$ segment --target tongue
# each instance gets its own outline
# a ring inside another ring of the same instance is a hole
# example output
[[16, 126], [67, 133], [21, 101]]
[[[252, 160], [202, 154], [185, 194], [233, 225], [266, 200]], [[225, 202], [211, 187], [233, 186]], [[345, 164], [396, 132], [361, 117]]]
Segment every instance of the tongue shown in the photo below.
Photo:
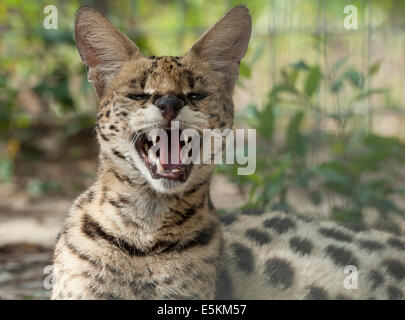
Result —
[[[181, 150], [180, 145], [180, 141], [177, 139], [172, 139], [175, 141], [168, 142], [168, 146], [164, 143], [161, 144], [160, 153], [159, 159], [161, 164], [165, 170], [169, 170], [177, 167], [181, 164], [180, 153]], [[168, 140], [172, 140], [170, 136]]]

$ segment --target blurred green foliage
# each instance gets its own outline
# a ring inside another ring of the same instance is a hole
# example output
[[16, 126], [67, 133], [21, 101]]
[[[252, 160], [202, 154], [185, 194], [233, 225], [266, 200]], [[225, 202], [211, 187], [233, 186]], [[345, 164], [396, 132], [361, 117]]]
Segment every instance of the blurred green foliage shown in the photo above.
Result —
[[[301, 60], [280, 70], [281, 81], [275, 84], [269, 92], [267, 101], [261, 110], [255, 105], [249, 105], [242, 116], [242, 120], [257, 130], [258, 141], [256, 173], [242, 177], [236, 174], [238, 165], [222, 165], [218, 171], [228, 175], [240, 185], [250, 186], [249, 200], [244, 209], [257, 209], [269, 206], [287, 211], [294, 211], [296, 207], [290, 202], [298, 200], [288, 198], [290, 190], [298, 188], [305, 191], [306, 196], [314, 205], [318, 205], [325, 198], [333, 212], [332, 217], [338, 221], [360, 223], [365, 209], [374, 208], [380, 215], [382, 227], [390, 225], [390, 214], [404, 214], [404, 208], [398, 207], [392, 197], [404, 195], [405, 189], [401, 184], [398, 172], [405, 167], [405, 144], [395, 137], [386, 137], [370, 132], [365, 125], [357, 126], [356, 103], [373, 95], [385, 93], [384, 88], [366, 88], [364, 82], [377, 74], [379, 63], [373, 63], [365, 74], [347, 64], [347, 59], [341, 59], [334, 64], [330, 70], [324, 70], [318, 65], [310, 65]], [[333, 111], [323, 108], [317, 103], [316, 94], [321, 89], [336, 97], [330, 100], [337, 102]], [[324, 120], [331, 120], [333, 129], [327, 131], [318, 126]]]

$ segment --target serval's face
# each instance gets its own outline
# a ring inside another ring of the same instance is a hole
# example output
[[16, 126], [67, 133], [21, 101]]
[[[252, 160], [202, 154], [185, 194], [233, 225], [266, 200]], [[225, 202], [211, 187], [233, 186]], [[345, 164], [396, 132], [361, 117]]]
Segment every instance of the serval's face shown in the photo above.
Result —
[[[245, 7], [235, 7], [215, 25], [182, 57], [144, 57], [133, 43], [93, 9], [84, 8], [79, 11], [76, 17], [75, 32], [77, 45], [82, 58], [89, 69], [89, 79], [92, 83], [100, 103], [97, 121], [97, 131], [101, 149], [101, 159], [107, 161], [119, 168], [126, 176], [146, 179], [155, 190], [164, 193], [171, 193], [183, 191], [195, 184], [203, 182], [210, 176], [213, 168], [212, 164], [194, 164], [184, 160], [187, 152], [181, 152], [183, 146], [188, 142], [198, 142], [201, 149], [204, 129], [224, 129], [232, 127], [233, 117], [232, 93], [237, 76], [239, 63], [246, 50], [250, 34], [250, 17]], [[162, 133], [167, 137], [168, 144], [164, 144]], [[190, 128], [195, 130], [193, 136], [187, 133]]]

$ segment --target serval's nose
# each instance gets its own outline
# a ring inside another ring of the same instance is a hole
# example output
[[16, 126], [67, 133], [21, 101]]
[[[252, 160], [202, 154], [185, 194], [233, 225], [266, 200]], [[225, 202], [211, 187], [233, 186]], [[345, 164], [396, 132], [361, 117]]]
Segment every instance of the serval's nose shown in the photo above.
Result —
[[184, 105], [184, 101], [176, 97], [172, 96], [163, 96], [158, 99], [155, 103], [156, 106], [160, 109], [163, 116], [166, 119], [170, 122], [176, 118], [180, 110]]

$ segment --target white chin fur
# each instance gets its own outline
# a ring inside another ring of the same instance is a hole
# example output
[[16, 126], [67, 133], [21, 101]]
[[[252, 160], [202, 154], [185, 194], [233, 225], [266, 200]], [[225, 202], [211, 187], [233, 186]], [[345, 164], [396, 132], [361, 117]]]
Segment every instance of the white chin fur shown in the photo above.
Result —
[[144, 163], [137, 152], [135, 150], [132, 154], [132, 158], [135, 165], [146, 178], [155, 191], [166, 194], [172, 194], [180, 192], [186, 189], [193, 173], [192, 169], [189, 178], [184, 182], [176, 181], [168, 179], [160, 178], [162, 179], [156, 179], [152, 178], [149, 170]]

